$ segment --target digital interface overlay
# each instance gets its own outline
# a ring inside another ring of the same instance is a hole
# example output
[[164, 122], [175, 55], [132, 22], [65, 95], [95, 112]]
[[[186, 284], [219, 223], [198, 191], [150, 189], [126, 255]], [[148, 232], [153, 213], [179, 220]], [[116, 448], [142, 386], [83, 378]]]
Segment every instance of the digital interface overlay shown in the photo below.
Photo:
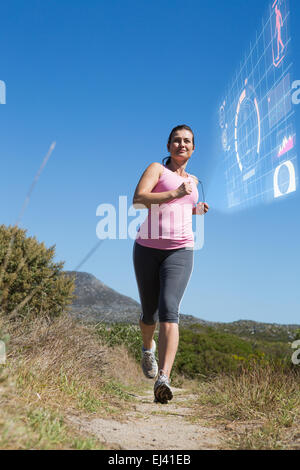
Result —
[[259, 32], [236, 73], [219, 108], [219, 120], [225, 169], [225, 173], [228, 207], [247, 207], [285, 197], [296, 191], [298, 184], [296, 137], [294, 118], [294, 107], [292, 103], [292, 66], [291, 41], [289, 25], [290, 17], [289, 0], [272, 0], [266, 17]]

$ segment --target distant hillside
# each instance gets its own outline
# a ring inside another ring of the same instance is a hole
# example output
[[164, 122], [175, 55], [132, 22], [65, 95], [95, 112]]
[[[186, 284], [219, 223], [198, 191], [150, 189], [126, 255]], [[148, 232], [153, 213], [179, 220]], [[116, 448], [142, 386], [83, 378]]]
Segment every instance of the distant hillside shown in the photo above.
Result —
[[[68, 275], [76, 275], [75, 284], [75, 291], [76, 299], [70, 307], [71, 313], [77, 317], [88, 321], [92, 321], [110, 323], [126, 323], [137, 324], [141, 309], [140, 304], [131, 298], [121, 294], [103, 283], [90, 273], [71, 271], [63, 271]], [[262, 323], [249, 320], [241, 320], [229, 323], [214, 322], [206, 321], [190, 315], [180, 315], [180, 326], [189, 327], [196, 324], [216, 329], [223, 332], [237, 335], [246, 338], [286, 342], [294, 340], [296, 330], [300, 330], [300, 325], [285, 325]]]
[[241, 337], [271, 341], [278, 341], [285, 342], [292, 341], [295, 337], [296, 331], [300, 329], [300, 325], [293, 324], [289, 325], [284, 325], [273, 323], [267, 323], [257, 322], [250, 320], [239, 320], [231, 323], [209, 322], [209, 325], [223, 332], [237, 335]]
[[71, 275], [76, 275], [75, 284], [75, 289], [74, 293], [77, 297], [70, 307], [72, 313], [79, 317], [87, 320], [102, 321], [109, 323], [116, 322], [137, 323], [140, 313], [140, 304], [131, 298], [121, 294], [107, 286], [91, 274], [84, 272], [68, 271], [64, 271], [64, 274]]

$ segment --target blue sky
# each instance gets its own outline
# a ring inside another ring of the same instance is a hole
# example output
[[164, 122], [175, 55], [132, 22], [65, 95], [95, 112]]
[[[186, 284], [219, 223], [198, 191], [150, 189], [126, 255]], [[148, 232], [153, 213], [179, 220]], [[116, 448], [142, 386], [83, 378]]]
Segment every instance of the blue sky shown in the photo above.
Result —
[[[2, 46], [0, 79], [5, 81], [7, 89], [7, 104], [0, 106], [1, 132], [1, 224], [13, 224], [16, 220], [29, 187], [51, 143], [56, 140], [56, 147], [35, 188], [23, 218], [21, 226], [48, 246], [56, 244], [56, 260], [65, 260], [65, 269], [73, 270], [97, 242], [96, 231], [96, 207], [102, 203], [118, 204], [118, 195], [127, 195], [130, 203], [136, 185], [144, 169], [153, 161], [159, 161], [167, 155], [166, 144], [170, 130], [179, 123], [189, 124], [195, 132], [196, 150], [187, 170], [201, 177], [205, 185], [207, 202], [212, 206], [205, 220], [205, 244], [203, 250], [195, 252], [194, 271], [181, 305], [181, 312], [212, 321], [231, 321], [242, 319], [281, 323], [300, 323], [299, 308], [300, 249], [299, 192], [274, 203], [232, 213], [224, 210], [224, 177], [219, 149], [217, 118], [218, 106], [237, 67], [267, 10], [268, 2], [263, 0], [239, 1], [212, 0], [208, 3], [197, 0], [117, 0], [71, 0], [12, 0], [1, 5], [1, 36]], [[92, 274], [115, 290], [139, 300], [132, 262], [133, 240], [105, 240], [81, 269]], [[295, 0], [291, 0], [294, 79], [300, 79], [300, 60], [299, 41], [300, 4]], [[299, 104], [296, 110], [296, 129], [299, 134], [300, 110]]]

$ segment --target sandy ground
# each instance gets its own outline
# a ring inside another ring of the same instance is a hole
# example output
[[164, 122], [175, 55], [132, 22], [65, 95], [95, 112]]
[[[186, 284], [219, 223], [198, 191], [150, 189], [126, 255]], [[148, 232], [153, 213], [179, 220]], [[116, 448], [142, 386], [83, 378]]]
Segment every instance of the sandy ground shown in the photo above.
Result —
[[188, 394], [186, 390], [172, 388], [174, 396], [172, 401], [165, 405], [153, 403], [153, 391], [141, 396], [134, 395], [134, 409], [130, 409], [124, 418], [106, 419], [94, 417], [69, 416], [68, 420], [90, 435], [96, 436], [103, 444], [111, 449], [138, 450], [190, 450], [221, 449], [220, 432], [214, 428], [205, 427], [194, 423], [188, 418], [193, 416], [193, 410], [191, 406], [196, 398], [194, 395]]

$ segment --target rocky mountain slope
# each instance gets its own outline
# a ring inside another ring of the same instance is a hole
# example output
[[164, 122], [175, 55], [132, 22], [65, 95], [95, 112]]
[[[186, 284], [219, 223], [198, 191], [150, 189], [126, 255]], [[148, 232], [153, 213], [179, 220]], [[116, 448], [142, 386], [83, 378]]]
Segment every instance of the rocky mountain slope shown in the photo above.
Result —
[[103, 283], [93, 275], [85, 272], [67, 271], [63, 273], [71, 276], [76, 275], [75, 282], [75, 289], [74, 293], [76, 298], [70, 307], [72, 313], [78, 317], [90, 321], [103, 321], [108, 323], [113, 322], [137, 323], [140, 312], [140, 304], [131, 298], [121, 294]]

